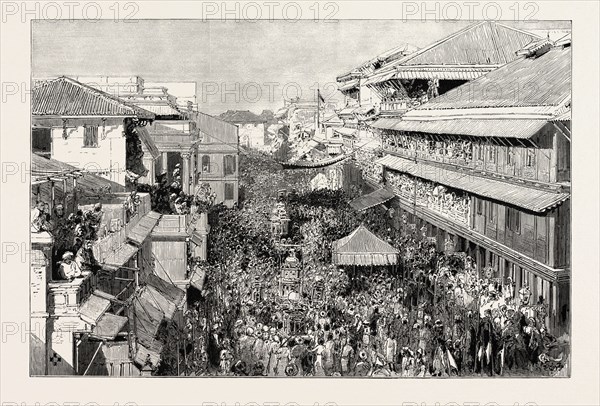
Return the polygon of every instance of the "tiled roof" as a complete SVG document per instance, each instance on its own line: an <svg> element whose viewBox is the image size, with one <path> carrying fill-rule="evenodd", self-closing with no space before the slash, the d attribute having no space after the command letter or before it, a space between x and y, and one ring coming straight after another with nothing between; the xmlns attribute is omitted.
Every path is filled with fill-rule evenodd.
<svg viewBox="0 0 600 406"><path fill-rule="evenodd" d="M457 109L503 107L542 106L557 106L564 103L571 95L571 48L554 47L541 56L529 58L522 58L504 66L431 100L406 115L417 114L420 110L443 109Z"/></svg>
<svg viewBox="0 0 600 406"><path fill-rule="evenodd" d="M448 71L458 70L462 72L457 79L471 79L477 73L482 74L486 72L470 72L462 71L466 68L475 66L480 68L501 66L517 59L516 51L521 49L533 41L540 40L539 36L492 21L484 21L469 26L411 54L390 63L374 72L370 77L377 76L382 78L375 81L369 80L365 83L374 83L384 81L390 72L407 69L406 78L410 79L416 77L414 72L419 72L419 68L438 66Z"/></svg>
<svg viewBox="0 0 600 406"><path fill-rule="evenodd" d="M120 98L84 84L64 76L56 79L44 82L33 88L32 95L31 109L34 116L101 117L136 117L142 119L154 119L155 115L151 112L127 102Z"/></svg>
<svg viewBox="0 0 600 406"><path fill-rule="evenodd" d="M219 119L232 123L263 123L267 121L265 119L253 113L248 110L229 110L219 115Z"/></svg>

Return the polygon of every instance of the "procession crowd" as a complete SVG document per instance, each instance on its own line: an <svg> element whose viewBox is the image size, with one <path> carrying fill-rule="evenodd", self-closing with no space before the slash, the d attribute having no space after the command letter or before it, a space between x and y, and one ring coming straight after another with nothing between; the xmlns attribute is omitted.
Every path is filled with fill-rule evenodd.
<svg viewBox="0 0 600 406"><path fill-rule="evenodd" d="M282 180L294 186L309 179L312 173L295 172L293 182L279 175L255 173L242 181L246 198L238 210L218 209L214 212L209 256L203 293L187 312L185 333L191 354L186 366L190 374L248 376L401 376L406 377L535 374L542 375L556 374L565 363L568 338L555 338L547 332L544 298L532 301L527 287L515 293L513 281L496 279L491 269L484 275L477 273L470 257L438 252L433 241L404 218L398 227L390 226L390 216L377 208L359 214L347 206L353 192L324 190L291 192L286 199L287 213L291 221L289 235L281 239L273 238L268 220L277 200L276 196L264 196L260 191L280 189ZM397 266L345 269L331 265L331 242L347 235L361 224L399 250L401 261ZM281 295L281 271L284 264L295 264L305 274L300 296L292 299Z"/></svg>

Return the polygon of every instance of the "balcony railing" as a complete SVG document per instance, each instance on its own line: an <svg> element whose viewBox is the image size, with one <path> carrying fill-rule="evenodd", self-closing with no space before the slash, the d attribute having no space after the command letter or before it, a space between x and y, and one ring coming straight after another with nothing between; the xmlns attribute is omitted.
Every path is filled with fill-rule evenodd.
<svg viewBox="0 0 600 406"><path fill-rule="evenodd" d="M48 282L49 296L49 302L50 312L57 315L77 315L80 306L91 294L96 289L97 283L97 278L92 272L84 271L82 277L76 278L71 281L64 280Z"/></svg>
<svg viewBox="0 0 600 406"><path fill-rule="evenodd" d="M389 143L384 143L383 146L384 150L393 154L414 159L414 158L432 161L464 167L470 168L474 168L477 166L473 159L468 159L457 157L451 157L445 154L434 152L411 149L395 146ZM482 160L480 164L484 164Z"/></svg>

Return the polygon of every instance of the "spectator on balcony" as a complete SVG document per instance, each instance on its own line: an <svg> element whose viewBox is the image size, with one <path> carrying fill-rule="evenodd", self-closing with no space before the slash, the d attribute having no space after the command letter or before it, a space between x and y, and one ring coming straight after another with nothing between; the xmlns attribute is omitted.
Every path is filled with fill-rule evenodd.
<svg viewBox="0 0 600 406"><path fill-rule="evenodd" d="M51 226L47 218L48 214L46 211L46 203L38 201L35 208L31 211L31 232L38 233L51 230Z"/></svg>
<svg viewBox="0 0 600 406"><path fill-rule="evenodd" d="M97 272L100 266L94 255L92 248L92 240L86 240L81 248L78 250L75 258L75 262L79 267L81 271L89 271L95 273Z"/></svg>
<svg viewBox="0 0 600 406"><path fill-rule="evenodd" d="M63 254L62 259L59 266L59 274L62 279L69 281L71 281L77 277L81 277L82 275L81 270L78 264L73 259L73 252L68 251Z"/></svg>

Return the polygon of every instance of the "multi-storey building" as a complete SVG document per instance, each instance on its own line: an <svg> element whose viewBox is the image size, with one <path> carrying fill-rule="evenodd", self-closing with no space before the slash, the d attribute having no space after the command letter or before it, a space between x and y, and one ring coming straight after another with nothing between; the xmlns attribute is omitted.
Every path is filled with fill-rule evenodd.
<svg viewBox="0 0 600 406"><path fill-rule="evenodd" d="M357 79L348 74L337 78L341 85L341 89L345 89L354 80L362 93L369 89L380 115L399 116L414 105L442 94L454 88L489 72L516 59L515 52L532 42L539 40L539 36L495 22L485 21L473 24L419 50L407 49L406 55L398 54L375 69L367 70L359 70Z"/></svg>
<svg viewBox="0 0 600 406"><path fill-rule="evenodd" d="M561 332L568 327L570 280L570 206L571 152L570 147L571 59L570 40L555 44L548 40L540 40L519 51L518 59L473 81L448 92L407 113L401 118L381 118L373 124L381 133L385 156L377 162L384 167L383 176L386 187L394 192L399 215L406 215L412 223L426 227L430 236L437 236L439 248L466 252L476 260L479 270L492 268L497 278L511 278L517 290L525 286L530 289L535 303L545 305L547 310L546 323L552 331Z"/></svg>
<svg viewBox="0 0 600 406"><path fill-rule="evenodd" d="M195 169L196 185L207 183L215 194L215 203L222 203L228 207L232 207L238 202L239 194L239 128L233 124L207 114L199 112L197 116L198 129L202 138L202 142L198 144L196 154L196 165Z"/></svg>
<svg viewBox="0 0 600 406"><path fill-rule="evenodd" d="M156 118L152 112L129 103L122 99L67 77L60 77L52 80L37 82L32 91L32 143L34 149L62 162L67 162L80 169L95 173L121 185L125 185L126 177L135 178L147 175L149 169L144 166L143 155L144 150L156 152L156 147L145 129L145 125Z"/></svg>

